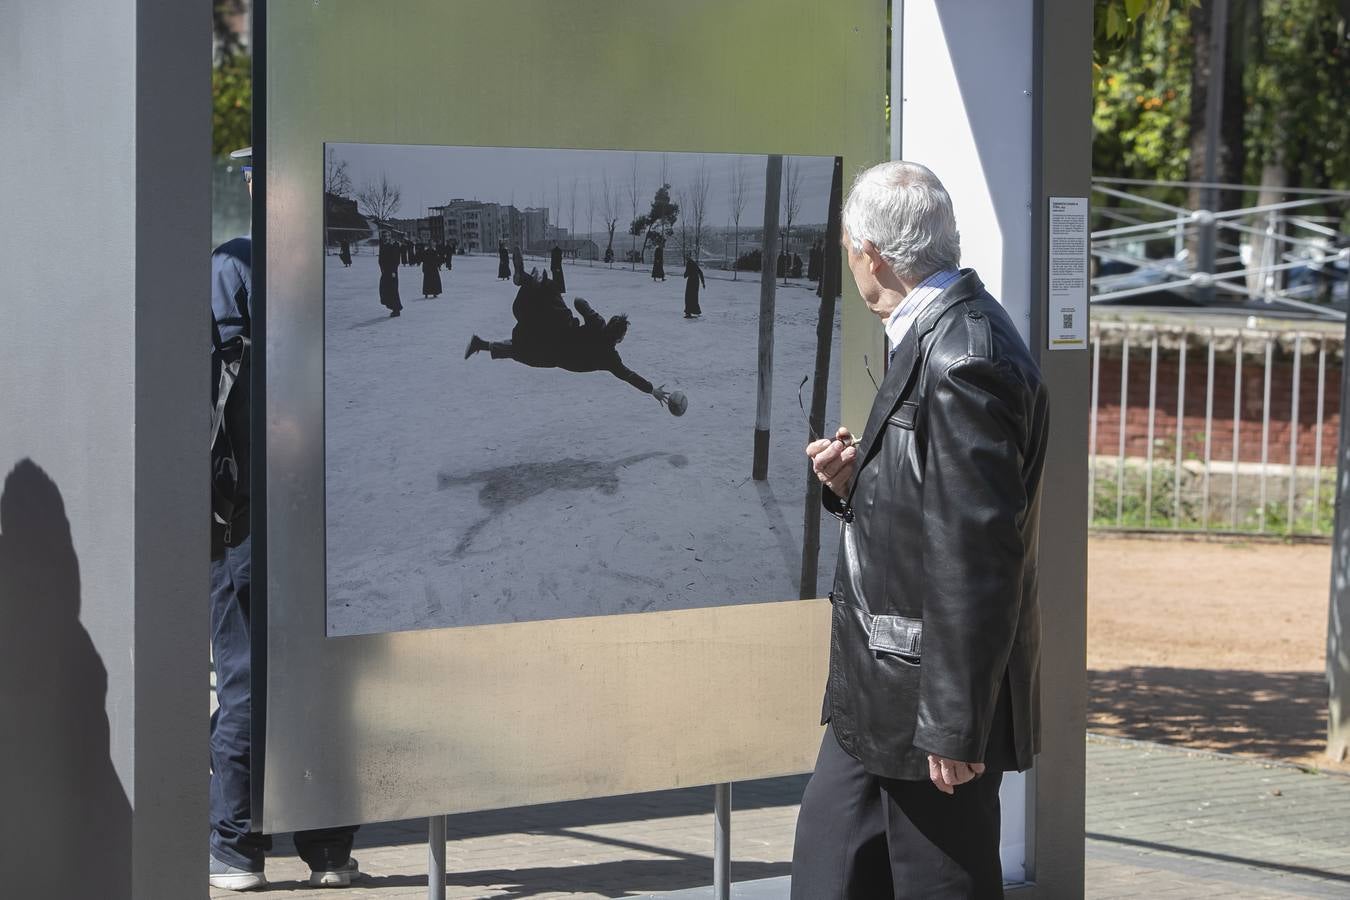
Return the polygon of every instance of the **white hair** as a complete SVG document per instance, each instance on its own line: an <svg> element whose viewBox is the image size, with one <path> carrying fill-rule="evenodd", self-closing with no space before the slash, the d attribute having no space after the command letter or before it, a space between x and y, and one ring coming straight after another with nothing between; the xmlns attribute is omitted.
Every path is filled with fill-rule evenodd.
<svg viewBox="0 0 1350 900"><path fill-rule="evenodd" d="M939 270L959 267L960 240L949 194L935 174L923 165L905 161L892 161L879 164L858 174L843 204L842 223L855 252L861 252L863 241L871 241L898 277L919 280Z"/></svg>

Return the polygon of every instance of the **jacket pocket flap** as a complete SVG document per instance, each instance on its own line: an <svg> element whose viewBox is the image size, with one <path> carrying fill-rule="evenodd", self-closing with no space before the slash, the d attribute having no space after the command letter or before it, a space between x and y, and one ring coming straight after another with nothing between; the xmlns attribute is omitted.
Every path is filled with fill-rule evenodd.
<svg viewBox="0 0 1350 900"><path fill-rule="evenodd" d="M873 616L868 645L871 651L880 652L917 658L921 655L922 620L900 616L886 615Z"/></svg>
<svg viewBox="0 0 1350 900"><path fill-rule="evenodd" d="M913 401L903 401L895 413L886 420L888 424L908 429L914 429L918 408L918 403Z"/></svg>

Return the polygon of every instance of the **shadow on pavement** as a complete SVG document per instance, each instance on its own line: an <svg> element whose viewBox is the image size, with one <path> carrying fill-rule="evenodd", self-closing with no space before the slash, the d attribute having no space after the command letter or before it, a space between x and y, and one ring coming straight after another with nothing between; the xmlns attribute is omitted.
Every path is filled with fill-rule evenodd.
<svg viewBox="0 0 1350 900"><path fill-rule="evenodd" d="M1100 734L1222 752L1281 759L1315 756L1326 752L1327 690L1325 676L1319 672L1267 672L1144 667L1089 671L1088 730Z"/></svg>
<svg viewBox="0 0 1350 900"><path fill-rule="evenodd" d="M708 886L712 877L711 857L690 855L673 858L611 861L570 866L548 866L447 873L447 886L491 889L493 898L527 898L572 893L598 894L611 897L626 897L635 894L663 893ZM790 863L732 862L731 876L737 883L790 874ZM366 889L421 887L428 883L424 875L367 876L354 885ZM301 882L272 882L274 890L301 887ZM671 851L659 851L669 856Z"/></svg>
<svg viewBox="0 0 1350 900"><path fill-rule="evenodd" d="M1307 866L1293 865L1234 855L1137 839L1116 835L1089 832L1084 836L1089 840L1102 841L1148 851L1153 851L1202 859L1215 862L1252 867L1335 882L1350 884L1350 875Z"/></svg>
<svg viewBox="0 0 1350 900"><path fill-rule="evenodd" d="M613 842L613 838L573 833L576 828L697 815L712 815L714 791L710 785L615 797L571 801L447 816L447 834L450 841L469 838L518 833L557 834L565 833L601 842ZM733 790L733 811L793 806L799 803L809 775L797 775L735 783ZM355 837L355 849L426 843L427 819L411 819L401 821L363 825ZM273 856L296 855L289 836L278 835ZM672 855L667 849L652 849L665 855Z"/></svg>

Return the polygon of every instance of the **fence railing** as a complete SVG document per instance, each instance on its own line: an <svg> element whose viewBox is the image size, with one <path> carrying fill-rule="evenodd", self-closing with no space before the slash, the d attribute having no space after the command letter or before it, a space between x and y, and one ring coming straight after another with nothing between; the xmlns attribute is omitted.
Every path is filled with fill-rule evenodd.
<svg viewBox="0 0 1350 900"><path fill-rule="evenodd" d="M1323 537L1331 533L1343 339L1335 329L1278 331L1249 328L1198 327L1193 323L1094 322L1091 329L1092 363L1089 486L1090 523L1096 527Z"/></svg>

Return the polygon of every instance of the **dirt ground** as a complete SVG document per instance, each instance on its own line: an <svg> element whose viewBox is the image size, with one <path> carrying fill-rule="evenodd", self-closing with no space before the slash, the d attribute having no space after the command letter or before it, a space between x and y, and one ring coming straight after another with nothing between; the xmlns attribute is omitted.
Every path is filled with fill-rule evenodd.
<svg viewBox="0 0 1350 900"><path fill-rule="evenodd" d="M1294 761L1305 765L1350 771L1350 761L1335 764L1325 756L1326 692L1324 669L1330 558L1330 546L1095 536L1089 543L1089 607L1088 612L1089 730L1108 735Z"/></svg>

